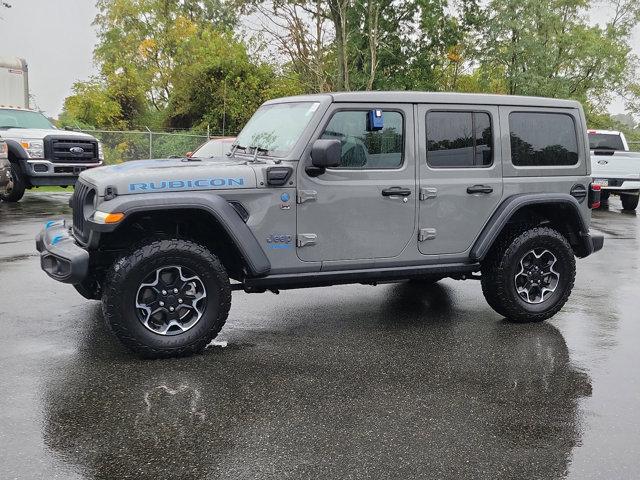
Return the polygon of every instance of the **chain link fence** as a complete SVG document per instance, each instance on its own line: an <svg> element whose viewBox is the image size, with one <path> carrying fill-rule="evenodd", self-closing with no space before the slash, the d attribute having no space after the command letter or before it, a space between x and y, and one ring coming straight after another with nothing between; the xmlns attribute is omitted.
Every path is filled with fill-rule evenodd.
<svg viewBox="0 0 640 480"><path fill-rule="evenodd" d="M174 156L183 156L188 152L193 151L210 138L215 138L219 136L187 132L155 132L150 130L144 131L83 130L78 130L96 137L100 141L103 147L106 164L114 164L132 160L156 158L166 158Z"/></svg>

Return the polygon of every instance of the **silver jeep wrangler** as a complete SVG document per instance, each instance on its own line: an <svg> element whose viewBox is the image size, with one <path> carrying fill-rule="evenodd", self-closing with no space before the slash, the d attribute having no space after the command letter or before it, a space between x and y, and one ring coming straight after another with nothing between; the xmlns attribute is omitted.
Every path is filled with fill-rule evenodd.
<svg viewBox="0 0 640 480"><path fill-rule="evenodd" d="M576 101L508 96L405 92L364 92L301 96L268 101L256 111L225 158L191 158L136 161L82 172L72 198L73 224L70 228L62 220L48 222L36 239L43 270L55 280L70 283L88 299L102 299L106 322L126 346L148 358L190 354L201 350L220 332L229 312L232 289L250 292L356 283L371 284L409 280L428 283L447 277L458 279L479 278L488 304L501 315L517 322L542 321L556 314L566 302L574 284L576 260L603 248L603 236L589 234L591 210L599 204L599 186L591 184L588 140L583 109Z"/></svg>

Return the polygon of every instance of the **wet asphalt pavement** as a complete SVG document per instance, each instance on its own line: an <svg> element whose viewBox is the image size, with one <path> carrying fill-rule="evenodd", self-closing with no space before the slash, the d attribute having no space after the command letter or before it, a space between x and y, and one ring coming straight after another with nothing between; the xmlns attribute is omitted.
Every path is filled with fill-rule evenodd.
<svg viewBox="0 0 640 480"><path fill-rule="evenodd" d="M552 320L543 324L517 325L505 322L484 302L478 282L445 280L430 289L406 284L374 286L342 286L257 295L235 292L229 320L219 336L219 344L192 358L144 362L123 349L104 327L99 303L85 300L72 287L52 281L41 272L33 238L46 218L68 216L67 194L30 194L18 205L0 205L0 479L213 478L217 479L396 478L632 479L640 477L640 289L638 285L640 218L620 211L618 199L594 215L594 227L606 234L605 250L579 262L576 286L567 306Z"/></svg>

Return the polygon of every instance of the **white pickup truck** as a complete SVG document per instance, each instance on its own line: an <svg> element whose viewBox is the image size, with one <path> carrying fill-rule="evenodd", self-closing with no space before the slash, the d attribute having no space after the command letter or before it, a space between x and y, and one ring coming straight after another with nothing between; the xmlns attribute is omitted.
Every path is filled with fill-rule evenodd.
<svg viewBox="0 0 640 480"><path fill-rule="evenodd" d="M594 184L599 184L601 188L601 201L606 202L610 195L619 195L621 199L624 210L635 210L638 205L640 190L640 152L633 152L629 151L627 142L623 133L617 131L601 130L588 130L591 153L592 175Z"/></svg>

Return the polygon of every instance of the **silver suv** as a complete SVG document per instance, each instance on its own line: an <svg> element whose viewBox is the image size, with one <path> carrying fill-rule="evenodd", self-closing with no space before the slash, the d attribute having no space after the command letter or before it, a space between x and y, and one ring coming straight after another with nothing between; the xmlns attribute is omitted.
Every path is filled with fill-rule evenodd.
<svg viewBox="0 0 640 480"><path fill-rule="evenodd" d="M268 101L258 109L238 137L226 158L191 158L137 161L82 172L72 199L74 225L68 228L63 220L49 222L36 238L43 270L54 279L71 284L88 299L102 299L106 321L125 345L146 357L178 356L200 351L220 332L229 312L232 290L251 292L341 284L398 281L435 282L443 278L480 279L486 300L497 313L515 321L542 321L554 315L566 303L575 281L575 257L585 257L603 247L603 236L589 234L591 211L599 203L599 187L591 184L588 141L583 110L578 102L543 98L408 92L361 92L292 97Z"/></svg>

